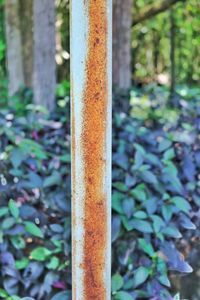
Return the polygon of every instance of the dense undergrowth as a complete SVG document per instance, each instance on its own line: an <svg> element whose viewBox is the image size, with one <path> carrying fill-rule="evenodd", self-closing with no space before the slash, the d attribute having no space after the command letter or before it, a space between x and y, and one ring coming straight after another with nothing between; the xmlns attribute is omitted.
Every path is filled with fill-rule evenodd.
<svg viewBox="0 0 200 300"><path fill-rule="evenodd" d="M116 300L142 299L163 300L170 300L177 291L177 286L171 287L170 282L174 282L174 277L179 278L178 273L189 273L193 270L186 260L194 258L193 248L198 242L199 233L200 193L200 150L199 135L200 125L199 90L193 89L179 88L177 97L179 105L174 110L166 105L167 93L164 89L151 86L141 91L134 89L131 93L132 110L129 115L122 113L113 113L113 194L112 247L113 257L112 298ZM9 108L2 107L0 114L0 196L1 200L0 215L0 298L14 300L29 297L38 300L42 299L61 300L71 299L70 199L70 146L69 97L64 97L67 87L60 86L58 91L59 95L59 107L56 113L50 117L42 115L36 116L36 108L30 104L31 95L27 90L15 98ZM200 268L196 263L195 273ZM180 299L178 294L175 299Z"/></svg>

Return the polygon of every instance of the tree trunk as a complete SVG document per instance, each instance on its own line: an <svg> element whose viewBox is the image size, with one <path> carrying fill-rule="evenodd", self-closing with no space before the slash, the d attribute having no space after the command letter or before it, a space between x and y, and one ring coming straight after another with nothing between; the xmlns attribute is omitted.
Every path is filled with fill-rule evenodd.
<svg viewBox="0 0 200 300"><path fill-rule="evenodd" d="M26 87L32 87L33 67L33 0L19 0L20 10L19 15L20 13L20 20L21 34L22 42L23 48L22 46L23 56L23 68L25 84Z"/></svg>
<svg viewBox="0 0 200 300"><path fill-rule="evenodd" d="M159 57L160 37L158 33L154 28L152 32L153 34L153 59L154 73L154 77L157 78L158 72L158 67Z"/></svg>
<svg viewBox="0 0 200 300"><path fill-rule="evenodd" d="M34 0L34 80L34 100L35 104L44 106L48 111L52 112L55 107L55 101L56 79L56 69L55 56L56 52L55 39L55 0Z"/></svg>
<svg viewBox="0 0 200 300"><path fill-rule="evenodd" d="M121 91L126 92L130 89L131 85L131 36L132 14L132 0L114 0L113 3L113 85L115 89Z"/></svg>
<svg viewBox="0 0 200 300"><path fill-rule="evenodd" d="M22 48L20 28L19 9L19 5L18 0L6 0L5 3L5 14L6 30L7 52L7 67L8 71L9 89L9 95L11 96L15 94L24 84L23 65L22 52Z"/></svg>
<svg viewBox="0 0 200 300"><path fill-rule="evenodd" d="M0 5L0 34L2 41L3 44L7 43L6 42L5 25L5 15L4 6L2 5ZM3 49L1 52L0 69L0 74L1 78L5 78L6 76L7 69L6 62L6 54L5 56L6 49Z"/></svg>
<svg viewBox="0 0 200 300"><path fill-rule="evenodd" d="M175 94L175 87L176 75L175 57L175 25L174 12L173 8L171 8L170 13L170 56L171 74L171 78L170 93L170 97L173 98Z"/></svg>

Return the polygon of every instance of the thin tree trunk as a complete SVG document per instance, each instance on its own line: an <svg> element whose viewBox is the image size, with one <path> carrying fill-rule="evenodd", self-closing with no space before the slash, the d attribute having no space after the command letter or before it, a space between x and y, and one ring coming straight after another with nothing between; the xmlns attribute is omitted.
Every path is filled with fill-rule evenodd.
<svg viewBox="0 0 200 300"><path fill-rule="evenodd" d="M120 0L114 0L113 3L113 85L115 89L123 91L128 91L131 86L131 35L132 13L132 0L128 0L124 1Z"/></svg>
<svg viewBox="0 0 200 300"><path fill-rule="evenodd" d="M9 89L9 95L11 96L15 94L24 84L23 65L22 52L22 48L20 28L19 9L19 5L18 0L5 0L5 13L6 31L7 53L7 67L8 71Z"/></svg>
<svg viewBox="0 0 200 300"><path fill-rule="evenodd" d="M56 75L56 69L55 56L56 52L55 41L55 0L34 0L34 100L35 104L41 105L47 108L51 112L54 110L55 106Z"/></svg>
<svg viewBox="0 0 200 300"><path fill-rule="evenodd" d="M19 14L20 14L21 35L23 48L22 46L23 56L23 68L25 84L26 87L32 87L33 83L32 84L33 70L33 0L19 0L20 10Z"/></svg>
<svg viewBox="0 0 200 300"><path fill-rule="evenodd" d="M7 43L6 42L5 25L6 25L5 22L5 15L4 6L2 5L0 5L0 34L3 44ZM2 54L3 57L1 59L0 72L0 76L3 76L0 78L5 78L7 69L6 62L6 55L4 54L6 50L4 50Z"/></svg>
<svg viewBox="0 0 200 300"><path fill-rule="evenodd" d="M170 95L173 99L173 97L175 93L176 75L175 57L175 30L176 32L175 25L174 12L173 8L171 8L170 13L170 55L171 73L171 82L170 91Z"/></svg>
<svg viewBox="0 0 200 300"><path fill-rule="evenodd" d="M154 74L154 78L156 78L158 74L158 70L159 54L160 38L159 34L158 33L154 28L153 30L153 58Z"/></svg>

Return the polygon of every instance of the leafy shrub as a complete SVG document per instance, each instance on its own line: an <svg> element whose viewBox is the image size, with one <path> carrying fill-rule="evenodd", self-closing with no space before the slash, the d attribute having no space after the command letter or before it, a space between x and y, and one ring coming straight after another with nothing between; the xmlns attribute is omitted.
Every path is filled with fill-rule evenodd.
<svg viewBox="0 0 200 300"><path fill-rule="evenodd" d="M200 202L200 184L198 176L200 165L200 150L198 141L199 119L199 113L195 108L195 103L187 103L182 100L184 106L179 113L179 118L172 123L162 124L156 119L145 119L140 121L122 114L114 116L113 165L113 200L112 204L113 210L113 268L114 272L112 290L114 299L134 299L143 298L160 300L161 299L173 299L168 290L171 286L169 275L173 272L189 273L193 270L184 259L184 255L180 251L183 244L188 245L189 236L194 235L198 236L200 230L196 230L197 218ZM190 230L195 230L194 234Z"/></svg>
<svg viewBox="0 0 200 300"><path fill-rule="evenodd" d="M193 270L185 260L184 242L190 245L191 236L198 236L199 231L195 229L198 224L198 214L200 202L200 184L198 176L200 165L200 148L198 142L198 109L195 103L187 104L173 123L161 124L159 118L147 119L135 118L122 114L113 114L113 202L112 239L113 259L112 296L113 300L145 299L160 300L173 298L170 293L170 275L175 272L188 273ZM0 220L0 261L1 265L0 276L0 295L2 299L17 300L17 296L48 300L71 299L70 224L70 155L69 120L60 112L54 114L53 118L37 118L28 105L27 112L18 116L14 110L2 110L0 114L0 193L1 197Z"/></svg>
<svg viewBox="0 0 200 300"><path fill-rule="evenodd" d="M27 116L15 117L15 111L2 111L0 117L1 127L0 131L1 139L0 146L1 150L0 165L1 172L0 177L0 191L1 197L0 220L1 225L0 240L0 261L2 266L0 274L2 293L1 298L16 300L11 295L29 296L37 299L58 299L66 294L65 300L71 296L62 291L71 286L70 267L70 166L69 143L69 135L66 136L66 126L68 130L70 125L66 125L66 118L59 115L51 121L47 119L37 120L35 113L28 111ZM52 297L57 294L57 298ZM66 195L68 200L66 203Z"/></svg>

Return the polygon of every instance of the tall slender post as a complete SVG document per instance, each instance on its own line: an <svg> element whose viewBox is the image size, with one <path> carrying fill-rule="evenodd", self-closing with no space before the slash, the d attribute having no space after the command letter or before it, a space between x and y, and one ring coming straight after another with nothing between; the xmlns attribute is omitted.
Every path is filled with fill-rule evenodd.
<svg viewBox="0 0 200 300"><path fill-rule="evenodd" d="M71 99L72 151L72 262L73 300L110 300L111 256L111 85L112 15L112 0L71 0Z"/></svg>

